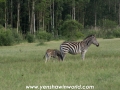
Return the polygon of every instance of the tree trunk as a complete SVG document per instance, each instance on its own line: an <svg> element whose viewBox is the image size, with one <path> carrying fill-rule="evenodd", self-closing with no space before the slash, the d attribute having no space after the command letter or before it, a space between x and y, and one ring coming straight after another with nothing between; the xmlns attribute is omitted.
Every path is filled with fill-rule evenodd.
<svg viewBox="0 0 120 90"><path fill-rule="evenodd" d="M116 0L115 1L115 14L116 12Z"/></svg>
<svg viewBox="0 0 120 90"><path fill-rule="evenodd" d="M96 29L96 25L97 17L97 13L95 11L95 31Z"/></svg>
<svg viewBox="0 0 120 90"><path fill-rule="evenodd" d="M110 0L109 1L109 13L111 8L110 7L111 2L110 4Z"/></svg>
<svg viewBox="0 0 120 90"><path fill-rule="evenodd" d="M32 3L32 10L31 14L32 12L31 17L30 29L30 33L33 34L35 33L35 14L34 10L35 4L35 0L33 0Z"/></svg>
<svg viewBox="0 0 120 90"><path fill-rule="evenodd" d="M73 0L72 3L72 19L75 20L75 0Z"/></svg>
<svg viewBox="0 0 120 90"><path fill-rule="evenodd" d="M44 22L44 12L42 15L42 19L43 27L42 25L43 29L44 31L45 29L44 25L45 27Z"/></svg>
<svg viewBox="0 0 120 90"><path fill-rule="evenodd" d="M11 13L10 18L11 22L10 20L11 27L13 27L13 0L11 0L11 10L10 15Z"/></svg>
<svg viewBox="0 0 120 90"><path fill-rule="evenodd" d="M40 11L39 13L39 30L41 27L41 20L42 22L41 17L42 15Z"/></svg>
<svg viewBox="0 0 120 90"><path fill-rule="evenodd" d="M33 31L34 35L36 31L35 28L35 0L33 0L33 21L34 21L33 25L33 29L34 33Z"/></svg>
<svg viewBox="0 0 120 90"><path fill-rule="evenodd" d="M50 25L50 29L52 29L51 32L53 32L52 25L52 9L51 4L52 4L51 0L50 1L51 5L50 3L50 14L51 20Z"/></svg>
<svg viewBox="0 0 120 90"><path fill-rule="evenodd" d="M30 12L30 1L28 0L28 4L29 14L29 24L30 22L30 15L31 17Z"/></svg>
<svg viewBox="0 0 120 90"><path fill-rule="evenodd" d="M120 25L120 0L119 2L119 27Z"/></svg>
<svg viewBox="0 0 120 90"><path fill-rule="evenodd" d="M54 36L54 0L53 1L53 15L52 22L53 20L52 26L53 24L52 30L53 28L52 32L53 36Z"/></svg>
<svg viewBox="0 0 120 90"><path fill-rule="evenodd" d="M73 12L73 20L75 20L75 0L74 1Z"/></svg>
<svg viewBox="0 0 120 90"><path fill-rule="evenodd" d="M5 31L7 27L7 5L6 4L7 2L5 0Z"/></svg>
<svg viewBox="0 0 120 90"><path fill-rule="evenodd" d="M17 34L19 32L20 22L20 1L18 1L18 5L17 12Z"/></svg>
<svg viewBox="0 0 120 90"><path fill-rule="evenodd" d="M95 6L94 15L94 27L96 31L96 27L97 17L97 2L94 0L94 8Z"/></svg>
<svg viewBox="0 0 120 90"><path fill-rule="evenodd" d="M83 11L83 26L84 28L85 19L85 15Z"/></svg>

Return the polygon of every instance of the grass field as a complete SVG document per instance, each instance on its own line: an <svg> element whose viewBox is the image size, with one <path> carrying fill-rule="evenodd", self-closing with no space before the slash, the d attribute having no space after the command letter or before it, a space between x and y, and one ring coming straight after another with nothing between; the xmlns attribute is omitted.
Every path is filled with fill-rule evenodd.
<svg viewBox="0 0 120 90"><path fill-rule="evenodd" d="M64 41L53 41L45 43L45 45L40 46L36 43L30 43L32 44L26 43L22 43L18 45L12 46L1 46L0 49L0 90L40 90L38 89L30 89L26 88L26 86L30 86L55 85L73 85L71 86L80 85L90 85L94 86L94 90L119 90L120 86L120 39L98 39L99 44L100 42L100 47L97 47L93 45L91 45L86 54L85 60L83 62L80 55L73 55L67 54L67 55L64 62L59 62L55 59L53 59L45 64L45 60L43 59L46 49L51 48L55 48L59 49L60 44ZM71 89L67 89L65 90L69 90Z"/></svg>

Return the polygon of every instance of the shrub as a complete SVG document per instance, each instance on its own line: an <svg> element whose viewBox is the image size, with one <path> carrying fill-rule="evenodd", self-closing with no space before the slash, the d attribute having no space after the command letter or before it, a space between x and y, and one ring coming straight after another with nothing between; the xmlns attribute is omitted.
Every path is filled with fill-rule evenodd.
<svg viewBox="0 0 120 90"><path fill-rule="evenodd" d="M49 33L43 31L39 31L39 33L38 31L36 36L39 41L41 40L44 41L42 40L46 41L50 41L52 39L52 35Z"/></svg>
<svg viewBox="0 0 120 90"><path fill-rule="evenodd" d="M82 33L79 31L82 31L83 25L78 22L74 20L66 20L63 24L61 28L62 33L61 33L63 37L67 38L68 39L73 39L71 40L78 38L77 35L78 37L77 33L79 32ZM82 34L81 33L81 35L82 35Z"/></svg>
<svg viewBox="0 0 120 90"><path fill-rule="evenodd" d="M13 44L14 42L14 38L11 31L10 30L4 31L6 30L0 30L0 46L9 46Z"/></svg>
<svg viewBox="0 0 120 90"><path fill-rule="evenodd" d="M98 31L90 29L87 29L82 32L87 36L92 34L96 35Z"/></svg>
<svg viewBox="0 0 120 90"><path fill-rule="evenodd" d="M113 33L109 31L109 32L104 33L103 38L106 39L110 39L114 38L114 37Z"/></svg>
<svg viewBox="0 0 120 90"><path fill-rule="evenodd" d="M72 37L68 35L66 36L67 38L66 37L67 41L74 41L78 39L79 39L84 36L81 32L76 32Z"/></svg>
<svg viewBox="0 0 120 90"><path fill-rule="evenodd" d="M115 37L120 38L120 29L117 29L113 30L113 33Z"/></svg>
<svg viewBox="0 0 120 90"><path fill-rule="evenodd" d="M27 34L27 40L30 44L31 43L35 41L34 35L30 34Z"/></svg>
<svg viewBox="0 0 120 90"><path fill-rule="evenodd" d="M103 28L104 29L112 29L116 27L117 25L118 24L114 21L107 19L103 19L99 21L99 26Z"/></svg>
<svg viewBox="0 0 120 90"><path fill-rule="evenodd" d="M12 30L12 35L14 38L14 42L16 43L20 43L21 42L23 38L21 37L23 36L18 33L17 34L17 30Z"/></svg>

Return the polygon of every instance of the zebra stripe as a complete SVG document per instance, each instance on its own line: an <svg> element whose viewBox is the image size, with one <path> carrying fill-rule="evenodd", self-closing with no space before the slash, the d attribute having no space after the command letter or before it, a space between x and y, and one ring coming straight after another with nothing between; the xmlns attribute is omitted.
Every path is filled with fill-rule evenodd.
<svg viewBox="0 0 120 90"><path fill-rule="evenodd" d="M82 41L80 42L63 42L60 46L60 50L63 57L63 60L67 52L68 53L73 54L74 55L80 53L82 54L82 58L84 61L85 53L86 53L88 48L91 44L96 44L94 45L99 46L99 44L96 39L94 35L91 35L87 37Z"/></svg>
<svg viewBox="0 0 120 90"><path fill-rule="evenodd" d="M81 46L79 42L69 42L65 43L64 41L63 45L62 43L60 47L62 48L60 48L64 54L65 53L76 54L81 52L81 47L80 49Z"/></svg>

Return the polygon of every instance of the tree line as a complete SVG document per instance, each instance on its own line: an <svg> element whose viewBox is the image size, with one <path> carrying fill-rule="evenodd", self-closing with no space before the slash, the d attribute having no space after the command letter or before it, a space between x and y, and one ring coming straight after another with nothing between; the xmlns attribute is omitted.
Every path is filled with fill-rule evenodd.
<svg viewBox="0 0 120 90"><path fill-rule="evenodd" d="M39 31L44 31L48 33L52 34L53 37L63 36L67 35L64 33L68 32L67 33L71 32L71 30L64 30L67 29L73 29L73 31L76 30L76 32L80 31L81 29L92 28L96 30L97 28L101 28L105 30L107 27L107 30L111 29L111 24L114 28L114 25L119 26L120 26L120 0L0 0L0 22L1 28L3 25L6 31L9 28L16 28L16 32L19 33L26 35L27 33L34 34ZM69 34L68 37L72 35L74 34ZM82 35L81 32L78 36ZM86 31L87 33L87 30L83 30ZM70 28L65 28L68 27ZM79 26L80 24L80 28Z"/></svg>

